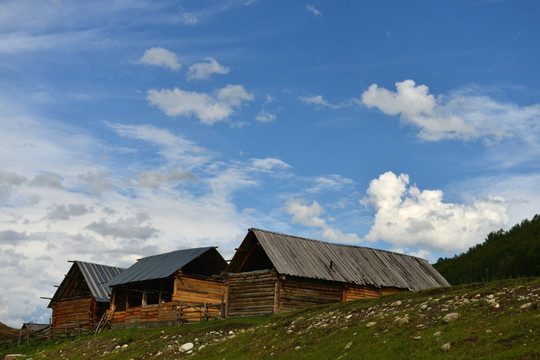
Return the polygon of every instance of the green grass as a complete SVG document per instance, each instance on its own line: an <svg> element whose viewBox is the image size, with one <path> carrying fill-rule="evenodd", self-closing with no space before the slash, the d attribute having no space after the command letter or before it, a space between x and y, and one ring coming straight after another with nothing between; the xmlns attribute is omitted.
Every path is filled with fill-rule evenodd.
<svg viewBox="0 0 540 360"><path fill-rule="evenodd" d="M494 282L395 294L378 299L362 300L314 307L274 316L212 321L172 328L154 329L131 329L105 332L96 336L87 336L69 340L36 344L31 343L22 347L10 349L10 352L23 353L34 360L43 359L185 359L333 359L531 359L540 359L540 278L498 281ZM451 312L459 312L459 320L445 325L440 318ZM179 352L180 345L192 341L196 347L191 354ZM495 307L486 300L492 294L499 306ZM401 324L394 320L408 316L409 321ZM452 344L449 351L442 350L441 346L446 343ZM367 327L368 322L376 322L373 326ZM522 310L522 304L532 304ZM0 360L5 353L0 352Z"/></svg>

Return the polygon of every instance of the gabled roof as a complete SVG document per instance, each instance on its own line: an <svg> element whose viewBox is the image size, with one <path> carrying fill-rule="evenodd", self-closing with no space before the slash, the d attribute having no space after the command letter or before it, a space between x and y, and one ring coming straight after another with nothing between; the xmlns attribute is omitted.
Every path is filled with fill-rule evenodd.
<svg viewBox="0 0 540 360"><path fill-rule="evenodd" d="M319 241L257 229L249 229L248 233L225 272L242 272L244 264L248 263L246 259L250 254L256 254L251 249L255 249L259 244L273 266L279 274L308 278L382 287L392 287L413 290L417 290L450 285L425 259L372 248L344 245Z"/></svg>
<svg viewBox="0 0 540 360"><path fill-rule="evenodd" d="M87 291L92 295L97 302L110 302L109 296L112 290L105 284L117 275L121 273L125 269L110 266L79 261L74 261L68 273L55 293L49 305L50 308L52 303L68 296L73 298L82 292ZM75 281L80 281L80 283L74 284Z"/></svg>
<svg viewBox="0 0 540 360"><path fill-rule="evenodd" d="M167 278L193 261L204 254L210 253L224 270L226 262L214 247L202 247L196 248L180 250L162 254L146 257L141 259L122 273L117 276L108 283L110 287L119 285L144 281L162 279Z"/></svg>

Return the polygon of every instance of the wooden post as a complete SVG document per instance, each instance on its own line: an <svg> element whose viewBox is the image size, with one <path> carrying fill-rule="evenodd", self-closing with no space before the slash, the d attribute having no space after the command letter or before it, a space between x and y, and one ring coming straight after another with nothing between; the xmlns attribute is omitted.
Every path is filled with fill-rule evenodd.
<svg viewBox="0 0 540 360"><path fill-rule="evenodd" d="M30 322L28 327L27 328L27 343L29 343L30 337L30 330L32 323L33 322Z"/></svg>
<svg viewBox="0 0 540 360"><path fill-rule="evenodd" d="M226 284L225 299L225 307L223 317L226 318L227 318L229 314L230 288L230 282L229 280Z"/></svg>
<svg viewBox="0 0 540 360"><path fill-rule="evenodd" d="M207 303L205 300L204 305L204 315L207 322L209 319L208 314L208 310Z"/></svg>
<svg viewBox="0 0 540 360"><path fill-rule="evenodd" d="M52 325L52 318L49 318L49 326L48 330L47 339L49 340L51 339Z"/></svg>
<svg viewBox="0 0 540 360"><path fill-rule="evenodd" d="M21 342L23 330L22 327L19 331L18 346L22 345L21 344Z"/></svg>
<svg viewBox="0 0 540 360"><path fill-rule="evenodd" d="M274 314L278 313L279 309L280 301L280 291L281 285L279 278L276 281L275 285L274 300L274 305L273 312Z"/></svg>

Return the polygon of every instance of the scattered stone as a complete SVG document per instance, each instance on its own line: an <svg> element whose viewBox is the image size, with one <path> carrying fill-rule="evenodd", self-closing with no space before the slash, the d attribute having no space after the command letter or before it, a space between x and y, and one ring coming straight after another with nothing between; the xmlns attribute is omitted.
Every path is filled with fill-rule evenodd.
<svg viewBox="0 0 540 360"><path fill-rule="evenodd" d="M459 314L457 313L449 313L445 315L442 320L443 320L443 322L447 324L451 322L455 321L459 318Z"/></svg>
<svg viewBox="0 0 540 360"><path fill-rule="evenodd" d="M367 329L368 328L373 326L376 325L376 322L370 322L366 324Z"/></svg>
<svg viewBox="0 0 540 360"><path fill-rule="evenodd" d="M124 344L123 343L122 348L127 348L128 346L128 344Z"/></svg>
<svg viewBox="0 0 540 360"><path fill-rule="evenodd" d="M7 360L11 360L16 359L25 355L21 354L9 354L7 355L6 355L4 359Z"/></svg>
<svg viewBox="0 0 540 360"><path fill-rule="evenodd" d="M492 330L490 329L488 329L484 331L486 332L484 333L488 334L492 332Z"/></svg>
<svg viewBox="0 0 540 360"><path fill-rule="evenodd" d="M409 323L410 318L409 320L408 314L403 317L395 317L397 318L393 321L396 322L401 325L404 324Z"/></svg>
<svg viewBox="0 0 540 360"><path fill-rule="evenodd" d="M529 302L529 303L524 304L520 306L520 309L526 309L532 306L532 303Z"/></svg>
<svg viewBox="0 0 540 360"><path fill-rule="evenodd" d="M352 314L348 315L344 318L348 320L352 317Z"/></svg>
<svg viewBox="0 0 540 360"><path fill-rule="evenodd" d="M444 351L449 351L451 349L451 345L450 343L446 343L442 345L441 348Z"/></svg>
<svg viewBox="0 0 540 360"><path fill-rule="evenodd" d="M491 308L492 307L496 309L500 307L500 304L496 302L492 302L491 304Z"/></svg>
<svg viewBox="0 0 540 360"><path fill-rule="evenodd" d="M296 350L298 350L302 348L300 346L296 346L295 349Z"/></svg>
<svg viewBox="0 0 540 360"><path fill-rule="evenodd" d="M348 342L350 343L347 343L344 349L346 350L351 348L349 347L351 347L353 343L352 342Z"/></svg>
<svg viewBox="0 0 540 360"><path fill-rule="evenodd" d="M426 304L422 304L420 307L421 310L424 310L428 308L428 306Z"/></svg>
<svg viewBox="0 0 540 360"><path fill-rule="evenodd" d="M443 333L441 331L437 331L432 335L435 336L439 336Z"/></svg>
<svg viewBox="0 0 540 360"><path fill-rule="evenodd" d="M412 339L417 340L419 340L423 337L419 336L416 336Z"/></svg>
<svg viewBox="0 0 540 360"><path fill-rule="evenodd" d="M183 344L179 349L179 351L184 352L191 350L194 348L194 344L190 342Z"/></svg>
<svg viewBox="0 0 540 360"><path fill-rule="evenodd" d="M403 303L402 302L398 300L398 301L393 302L391 305L391 306L396 307L394 306L399 306Z"/></svg>

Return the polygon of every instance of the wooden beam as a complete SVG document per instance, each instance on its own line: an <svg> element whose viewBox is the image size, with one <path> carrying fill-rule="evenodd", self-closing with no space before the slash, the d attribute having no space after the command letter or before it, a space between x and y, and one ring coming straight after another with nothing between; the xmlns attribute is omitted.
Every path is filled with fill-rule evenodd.
<svg viewBox="0 0 540 360"><path fill-rule="evenodd" d="M237 272L241 272L241 271L247 260L254 250L258 244L260 243L256 242L252 245L251 249L248 252L240 266Z"/></svg>

